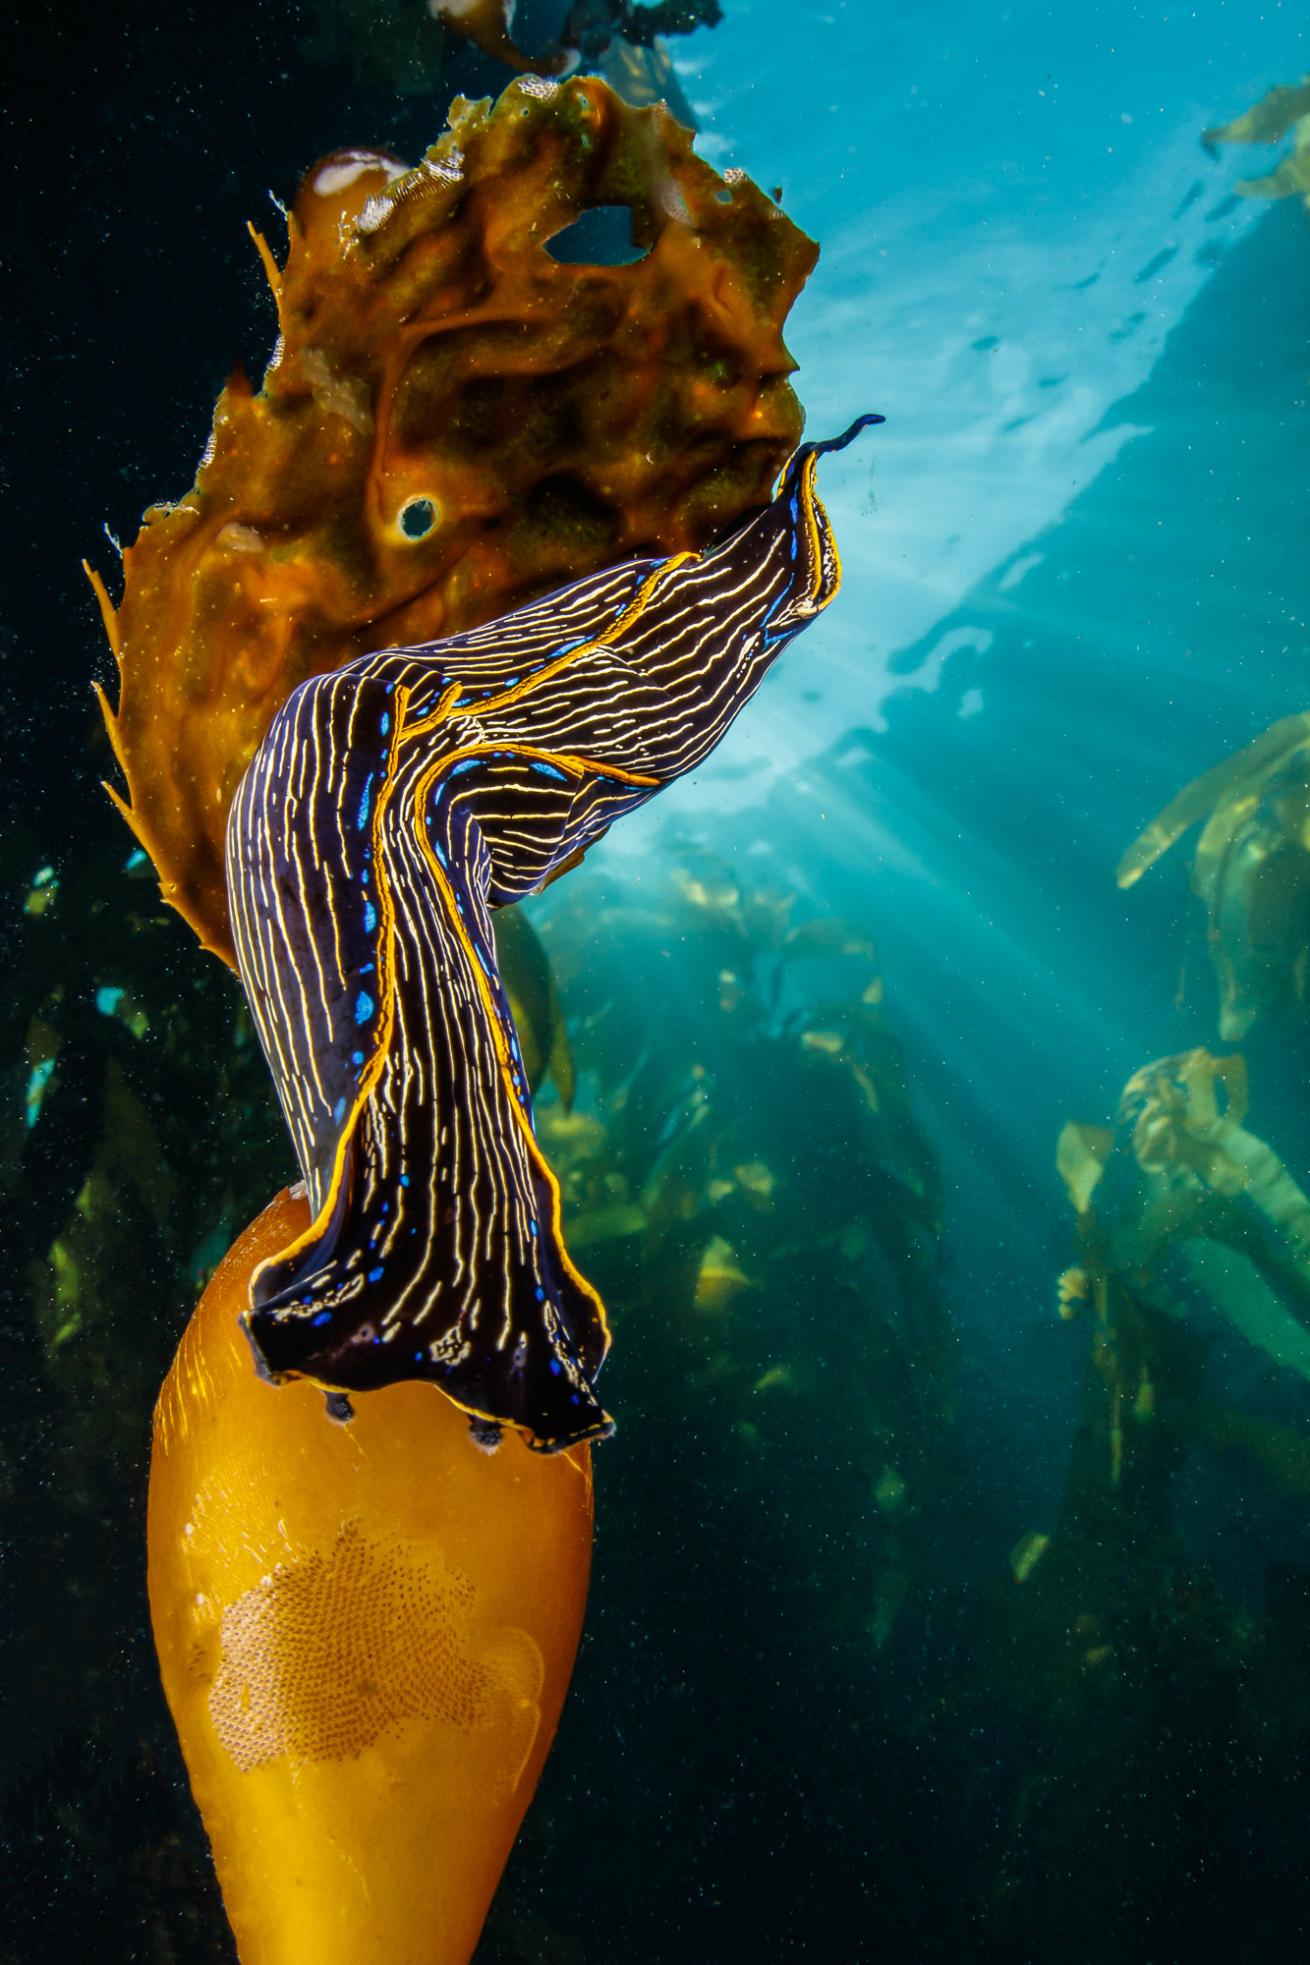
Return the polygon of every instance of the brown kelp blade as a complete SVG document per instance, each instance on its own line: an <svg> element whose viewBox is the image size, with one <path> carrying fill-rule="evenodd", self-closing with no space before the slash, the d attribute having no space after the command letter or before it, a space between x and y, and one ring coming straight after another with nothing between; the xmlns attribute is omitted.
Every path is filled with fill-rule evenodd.
<svg viewBox="0 0 1310 1965"><path fill-rule="evenodd" d="M692 153L692 137L661 108L632 109L596 78L558 84L529 76L491 105L455 102L448 131L414 171L376 153L342 152L312 171L289 218L290 248L281 269L257 239L275 292L281 335L259 391L237 374L218 401L210 446L192 489L178 505L155 505L125 559L122 603L108 613L122 684L110 730L129 785L134 828L156 863L164 893L210 947L231 960L221 852L230 799L274 713L299 682L379 647L413 645L477 625L570 579L633 555L698 549L764 503L802 428L781 328L816 249L749 180L726 181ZM564 235L584 211L626 206L637 257L627 265L571 264Z"/></svg>
<svg viewBox="0 0 1310 1965"><path fill-rule="evenodd" d="M1272 172L1239 182L1235 189L1245 196L1277 198L1300 195L1310 209L1310 75L1298 85L1273 87L1254 107L1224 126L1205 131L1203 141L1212 152L1219 143L1274 143L1290 133L1294 139L1293 149L1279 160Z"/></svg>
<svg viewBox="0 0 1310 1965"><path fill-rule="evenodd" d="M1281 719L1241 750L1224 759L1186 786L1134 841L1115 870L1119 887L1130 888L1184 833L1210 815L1219 804L1253 787L1300 745L1310 739L1310 715L1302 713Z"/></svg>

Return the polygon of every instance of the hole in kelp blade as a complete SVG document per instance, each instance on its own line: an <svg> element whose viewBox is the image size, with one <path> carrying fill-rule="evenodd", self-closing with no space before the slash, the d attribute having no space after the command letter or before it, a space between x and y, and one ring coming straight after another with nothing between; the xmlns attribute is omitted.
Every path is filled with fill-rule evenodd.
<svg viewBox="0 0 1310 1965"><path fill-rule="evenodd" d="M559 263L569 265L630 265L646 257L647 248L635 244L632 228L632 213L628 205L596 206L582 212L574 222L547 242L546 251Z"/></svg>
<svg viewBox="0 0 1310 1965"><path fill-rule="evenodd" d="M407 539L418 540L428 535L436 523L436 508L434 502L426 497L415 497L407 501L398 515L399 528Z"/></svg>

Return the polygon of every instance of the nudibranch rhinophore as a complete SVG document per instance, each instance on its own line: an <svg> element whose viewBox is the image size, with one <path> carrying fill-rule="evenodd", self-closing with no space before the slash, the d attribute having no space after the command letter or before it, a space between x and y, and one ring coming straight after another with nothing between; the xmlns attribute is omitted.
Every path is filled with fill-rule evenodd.
<svg viewBox="0 0 1310 1965"><path fill-rule="evenodd" d="M535 892L625 814L706 758L788 642L829 603L840 582L839 558L815 484L817 459L880 418L863 417L839 439L798 449L768 506L712 550L620 563L470 632L415 648L386 649L301 684L275 718L235 794L227 837L228 894L238 965L309 1193L310 1224L254 1271L245 1329L270 1378L305 1376L338 1393L427 1379L484 1425L512 1424L540 1451L558 1451L611 1430L593 1387L609 1341L602 1304L564 1249L558 1188L534 1138L529 1090L497 965L490 911Z"/></svg>

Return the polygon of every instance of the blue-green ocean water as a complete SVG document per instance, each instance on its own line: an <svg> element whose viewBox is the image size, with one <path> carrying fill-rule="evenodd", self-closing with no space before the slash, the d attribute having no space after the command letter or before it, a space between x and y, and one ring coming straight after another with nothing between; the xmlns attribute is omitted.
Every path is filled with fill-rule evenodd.
<svg viewBox="0 0 1310 1965"><path fill-rule="evenodd" d="M1202 912L1179 847L1131 891L1115 887L1118 855L1182 785L1306 704L1310 622L1310 215L1234 191L1288 147L1203 149L1200 136L1310 68L1310 28L1295 6L794 5L724 0L724 21L668 44L706 158L770 186L823 252L787 330L812 434L878 409L888 421L822 470L846 583L704 770L630 821L535 907L580 1077L573 1133L548 1086L540 1110L617 1333L603 1387L620 1432L597 1452L598 1536L589 1621L558 1741L477 1955L484 1965L732 1965L737 1959L1268 1961L1303 1948L1310 1923L1310 1561L1307 1374L1185 1292L1149 1327L1151 1392L1117 1483L1106 1455L1107 1363L1090 1321L1056 1316L1056 1278L1082 1256L1054 1152L1066 1120L1110 1128L1123 1084L1149 1061L1221 1042ZM238 355L258 374L273 331L242 228L324 151L358 142L418 154L454 93L493 91L505 75L464 53L427 89L367 52L391 46L395 9L127 10L92 22L32 20L6 112L30 185L10 206L7 879L17 950L6 1028L4 1504L10 1664L4 1819L15 1899L0 1957L189 1961L233 1956L153 1672L140 1551L149 1408L200 1275L291 1166L250 1059L235 1062L229 1010L181 928L156 923L95 785L109 767L84 700L108 666L76 564L189 483L217 390ZM1251 1129L1307 1185L1305 1012L1263 1018L1246 1037ZM56 1259L110 1117L121 1129L115 1208L75 1299ZM873 958L788 950L781 908L878 946L876 1017L855 1017ZM37 1020L61 1037L46 1105L27 1124ZM21 912L44 867L62 897L45 913ZM102 1007L106 987L146 1010L140 1031Z"/></svg>
<svg viewBox="0 0 1310 1965"><path fill-rule="evenodd" d="M945 1166L956 1313L968 1355L961 1388L994 1440L993 1474L1039 1514L1067 1426L1070 1365L1045 1317L1058 1194L1051 1145L1065 1117L1104 1118L1138 1064L1215 1038L1199 918L1186 913L1184 868L1166 863L1147 886L1119 895L1112 872L1128 842L1181 785L1300 705L1310 636L1310 552L1306 552L1310 283L1301 209L1233 198L1234 184L1269 168L1277 147L1204 153L1197 136L1305 70L1307 21L1299 8L1096 9L1073 27L1045 8L829 8L794 42L785 10L752 5L678 54L709 157L782 185L788 208L824 249L789 333L812 430L829 430L866 405L886 412L889 426L824 470L844 557L846 591L679 803L689 828L714 839L704 808L736 810L734 852L768 841L816 904L867 920L881 941L898 1018L914 1043L916 1095ZM1188 934L1193 986L1185 1014L1173 1009ZM1282 1123L1304 1126L1298 1080ZM671 800L638 821L657 835ZM636 825L613 845L643 851Z"/></svg>

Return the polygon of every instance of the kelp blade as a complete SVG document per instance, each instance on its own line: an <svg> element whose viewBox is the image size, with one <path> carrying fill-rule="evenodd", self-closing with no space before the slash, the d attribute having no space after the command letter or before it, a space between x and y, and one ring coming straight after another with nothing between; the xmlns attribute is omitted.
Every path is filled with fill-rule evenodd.
<svg viewBox="0 0 1310 1965"><path fill-rule="evenodd" d="M129 823L158 870L164 894L213 950L232 959L222 867L226 815L235 788L276 712L299 683L382 647L421 643L480 625L567 581L637 554L698 550L763 506L803 427L781 327L817 252L758 186L719 177L663 108L632 109L594 76L560 85L513 83L495 105L455 101L448 129L413 171L378 153L338 153L312 170L292 210L284 265L261 245L278 308L279 341L258 391L238 372L217 402L212 439L191 490L179 503L152 506L125 557L121 607L99 591L122 685L107 726L130 792ZM625 265L566 263L547 250L586 211L625 206L640 257Z"/></svg>
<svg viewBox="0 0 1310 1965"><path fill-rule="evenodd" d="M275 1389L258 1380L238 1324L253 1267L307 1225L306 1203L283 1193L235 1243L196 1309L156 1408L149 1505L149 1592L160 1670L244 1965L462 1965L469 1958L556 1729L581 1630L590 1558L593 1495L587 1448L542 1460L509 1435L493 1455L474 1446L465 1417L428 1386L405 1384L361 1398L349 1424L331 1422L320 1390L306 1383Z"/></svg>

